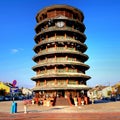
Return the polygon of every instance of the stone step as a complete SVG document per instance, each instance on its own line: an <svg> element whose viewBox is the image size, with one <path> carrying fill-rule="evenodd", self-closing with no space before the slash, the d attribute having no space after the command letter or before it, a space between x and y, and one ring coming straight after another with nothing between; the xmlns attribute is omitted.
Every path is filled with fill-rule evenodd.
<svg viewBox="0 0 120 120"><path fill-rule="evenodd" d="M63 97L59 97L61 98L56 98L55 106L69 106L70 105L68 99L67 99Z"/></svg>

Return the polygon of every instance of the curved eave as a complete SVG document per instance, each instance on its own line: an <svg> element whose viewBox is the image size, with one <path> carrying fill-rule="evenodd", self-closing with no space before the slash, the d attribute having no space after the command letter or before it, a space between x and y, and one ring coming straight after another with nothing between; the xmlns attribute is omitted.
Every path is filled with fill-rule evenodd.
<svg viewBox="0 0 120 120"><path fill-rule="evenodd" d="M87 80L91 78L91 77L84 74L79 73L75 73L69 74L71 73L68 74L64 73L66 74L61 73L57 74L59 73L54 74L53 72L52 74L48 74L38 75L34 77L30 78L34 81L35 81L39 79L48 78L77 78L75 77L80 78L81 78L85 80Z"/></svg>
<svg viewBox="0 0 120 120"><path fill-rule="evenodd" d="M58 16L51 18L47 18L38 23L37 24L34 29L35 29L36 33L38 31L36 31L38 27L39 29L39 26L43 25L48 23L49 20L58 21L58 20L61 21L59 20L66 21L70 21L75 23L76 22L82 26L84 30L82 31L84 32L86 28L84 24L82 22L75 19L68 18L66 17L60 18L58 19L59 16Z"/></svg>
<svg viewBox="0 0 120 120"><path fill-rule="evenodd" d="M66 28L62 27L64 28L52 27L47 29L46 29L41 32L39 32L39 33L35 35L34 39L37 44L36 38L37 40L37 36L38 37L43 34L45 34L51 32L59 32L64 31L71 32L76 34L76 33L81 35L83 37L82 42L84 43L86 39L86 35L78 30L73 29L69 27L64 27Z"/></svg>
<svg viewBox="0 0 120 120"><path fill-rule="evenodd" d="M37 13L36 17L37 23L38 21L39 16L40 16L45 13L47 13L47 11L54 9L58 9L56 8L61 9L59 8L63 9L67 9L79 14L81 16L82 16L81 22L82 21L84 20L84 15L82 11L76 8L69 5L61 4L58 4L50 6L44 8Z"/></svg>
<svg viewBox="0 0 120 120"><path fill-rule="evenodd" d="M67 40L67 37L65 41L65 39L63 40L64 39L55 40L51 40L49 41L45 40L34 46L33 50L34 50L37 54L36 49L43 45L49 44L52 43L65 42L69 43L67 42L75 43L80 45L84 48L82 52L85 52L87 49L87 45L77 40Z"/></svg>
<svg viewBox="0 0 120 120"><path fill-rule="evenodd" d="M46 90L72 90L70 89L74 90L72 89L79 90L88 90L91 88L85 85L71 85L67 84L69 85L55 86L50 86L46 85L42 86L37 86L32 89L33 91Z"/></svg>
<svg viewBox="0 0 120 120"><path fill-rule="evenodd" d="M72 54L74 57L74 55L78 55L82 57L84 60L84 61L88 60L89 57L87 55L77 51L67 51L61 50L63 51L55 51L49 52L38 54L37 55L33 57L33 61L36 61L36 58L43 56L46 56L52 54Z"/></svg>
<svg viewBox="0 0 120 120"><path fill-rule="evenodd" d="M32 67L32 68L34 71L38 68L42 67L55 66L64 65L62 66L66 65L70 65L83 67L85 70L88 70L90 67L87 65L83 63L79 62L74 62L76 61L70 62L66 62L62 61L64 62L55 62L47 63L39 64L37 65Z"/></svg>

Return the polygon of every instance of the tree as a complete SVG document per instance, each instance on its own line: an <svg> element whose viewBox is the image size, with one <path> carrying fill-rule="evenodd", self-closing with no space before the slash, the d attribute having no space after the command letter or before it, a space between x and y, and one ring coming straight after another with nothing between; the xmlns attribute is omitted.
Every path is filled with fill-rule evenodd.
<svg viewBox="0 0 120 120"><path fill-rule="evenodd" d="M109 90L107 93L109 97L112 93L113 92Z"/></svg>
<svg viewBox="0 0 120 120"><path fill-rule="evenodd" d="M5 96L5 89L0 89L0 95Z"/></svg>
<svg viewBox="0 0 120 120"><path fill-rule="evenodd" d="M120 85L118 85L117 88L117 94L120 94Z"/></svg>

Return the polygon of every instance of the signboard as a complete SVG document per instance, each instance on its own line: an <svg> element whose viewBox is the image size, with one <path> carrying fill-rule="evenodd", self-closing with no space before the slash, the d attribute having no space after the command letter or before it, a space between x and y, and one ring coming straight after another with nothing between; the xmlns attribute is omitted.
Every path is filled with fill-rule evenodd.
<svg viewBox="0 0 120 120"><path fill-rule="evenodd" d="M16 86L17 82L16 80L13 80L12 84L14 88Z"/></svg>
<svg viewBox="0 0 120 120"><path fill-rule="evenodd" d="M14 93L18 92L18 87L12 87L10 91L10 92Z"/></svg>

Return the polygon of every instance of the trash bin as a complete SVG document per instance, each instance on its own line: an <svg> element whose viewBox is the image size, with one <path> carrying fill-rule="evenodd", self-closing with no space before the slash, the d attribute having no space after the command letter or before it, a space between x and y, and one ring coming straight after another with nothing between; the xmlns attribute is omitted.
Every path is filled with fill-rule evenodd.
<svg viewBox="0 0 120 120"><path fill-rule="evenodd" d="M14 103L14 113L17 113L17 103Z"/></svg>
<svg viewBox="0 0 120 120"><path fill-rule="evenodd" d="M11 111L9 112L14 113L14 101L11 105Z"/></svg>
<svg viewBox="0 0 120 120"><path fill-rule="evenodd" d="M12 101L11 109L11 113L17 113L17 103L13 102Z"/></svg>

